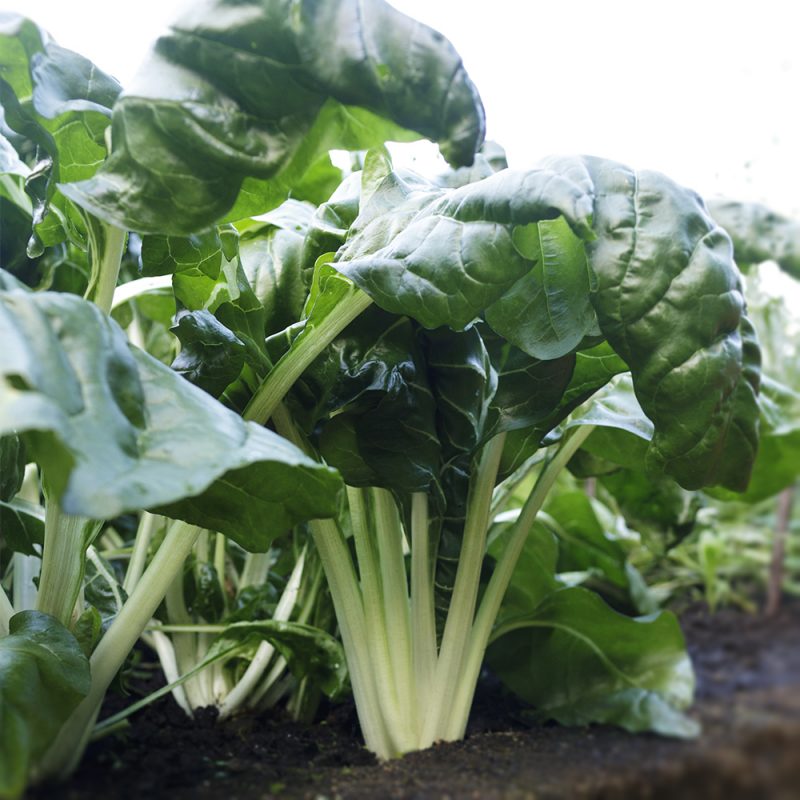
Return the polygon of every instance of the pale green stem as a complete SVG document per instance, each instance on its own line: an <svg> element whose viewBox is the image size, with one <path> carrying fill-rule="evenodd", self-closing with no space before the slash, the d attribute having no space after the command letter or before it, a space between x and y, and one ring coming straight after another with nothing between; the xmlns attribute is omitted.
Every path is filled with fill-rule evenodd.
<svg viewBox="0 0 800 800"><path fill-rule="evenodd" d="M193 621L185 605L183 569L175 575L164 596L168 622L180 625L187 625ZM197 649L200 633L174 633L172 638L179 675L186 673L203 659L198 657ZM209 705L211 701L202 673L197 673L183 684L187 699L192 710ZM198 542L206 533L202 530L197 537Z"/></svg>
<svg viewBox="0 0 800 800"><path fill-rule="evenodd" d="M93 525L98 527L102 523L90 521L83 517L64 514L55 498L49 497L46 505L44 542L36 610L54 615L66 628L71 625L75 604L78 597L84 572L86 543L92 539L87 528Z"/></svg>
<svg viewBox="0 0 800 800"><path fill-rule="evenodd" d="M151 644L156 651L166 682L172 684L178 681L180 676L175 650L171 640L164 632L155 629L150 632ZM188 716L192 716L192 710L182 684L177 684L172 689L173 698Z"/></svg>
<svg viewBox="0 0 800 800"><path fill-rule="evenodd" d="M119 274L120 265L124 251L127 232L97 219L93 224L87 224L91 244L92 274L90 284L85 294L85 299L92 301L107 314L111 311L114 294ZM102 236L102 242L98 236L98 230Z"/></svg>
<svg viewBox="0 0 800 800"><path fill-rule="evenodd" d="M156 291L159 292L165 292L171 290L173 277L171 274L160 276L146 277L127 282L115 288L110 308L113 310L126 303L144 294Z"/></svg>
<svg viewBox="0 0 800 800"><path fill-rule="evenodd" d="M331 520L312 520L309 525L329 586L348 664L352 688L361 727L367 747L380 758L387 759L397 755L391 743L381 712L378 689L371 668L371 656L368 645L368 634L361 591L347 544L336 523ZM278 433L302 449L307 448L285 409L279 402L275 410L274 424Z"/></svg>
<svg viewBox="0 0 800 800"><path fill-rule="evenodd" d="M259 646L254 657L242 677L228 694L220 708L220 718L224 718L236 712L244 703L261 679L275 651L274 644L264 640ZM306 553L305 548L297 561L275 610L273 619L277 621L288 621L296 603L300 588L304 568Z"/></svg>
<svg viewBox="0 0 800 800"><path fill-rule="evenodd" d="M83 753L106 690L164 597L175 576L181 573L183 564L200 532L199 528L183 523L174 523L170 528L164 541L122 609L99 643L90 660L92 681L89 693L61 729L57 738L43 760L41 771L42 776L66 777L73 771Z"/></svg>
<svg viewBox="0 0 800 800"><path fill-rule="evenodd" d="M373 488L372 493L375 512L375 520L382 585L385 626L385 634L388 639L393 679L392 683L397 697L397 718L390 723L389 730L393 735L398 747L403 751L415 750L419 734L418 709L413 678L413 659L411 642L409 594L403 549L403 533L396 505L390 493L386 489Z"/></svg>
<svg viewBox="0 0 800 800"><path fill-rule="evenodd" d="M474 477L471 483L462 543L454 587L447 616L433 688L419 747L425 747L442 738L442 727L451 711L458 685L462 678L463 664L468 639L474 616L489 521L492 496L506 435L501 432L485 445Z"/></svg>
<svg viewBox="0 0 800 800"><path fill-rule="evenodd" d="M35 582L39 575L41 563L40 559L36 556L13 553L13 605L16 611L32 610L36 609L38 592Z"/></svg>
<svg viewBox="0 0 800 800"><path fill-rule="evenodd" d="M369 639L364 616L364 609L356 575L345 540L335 523L330 520L315 520L310 523L313 538L327 577L347 659L357 711L367 747L380 758L387 759L397 755L385 727L379 700L379 689L375 684L372 668L372 656L368 644Z"/></svg>
<svg viewBox="0 0 800 800"><path fill-rule="evenodd" d="M305 370L325 349L341 331L365 310L372 302L369 296L357 289L354 294L339 304L340 305L305 336L301 334L296 344L277 364L257 390L246 407L243 415L246 420L255 421L263 425L270 419L278 405L292 386Z"/></svg>
<svg viewBox="0 0 800 800"><path fill-rule="evenodd" d="M411 586L412 646L414 665L414 682L416 687L418 708L422 710L428 708L431 698L431 680L435 673L437 658L437 647L432 569L429 530L428 499L426 494L418 492L412 495L411 526Z"/></svg>
<svg viewBox="0 0 800 800"><path fill-rule="evenodd" d="M364 610L365 623L368 636L372 671L376 685L382 688L377 697L385 720L397 720L398 696L392 674L391 656L384 611L384 601L376 538L371 528L367 490L347 486L348 505L357 559Z"/></svg>
<svg viewBox="0 0 800 800"><path fill-rule="evenodd" d="M222 534L216 532L215 540L214 565L218 578L223 597L227 597L225 582L226 566L226 537Z"/></svg>
<svg viewBox="0 0 800 800"><path fill-rule="evenodd" d="M528 536L540 510L559 474L595 428L590 425L580 425L564 441L554 456L544 466L514 525L509 541L496 565L484 595L469 637L469 642L461 677L449 719L445 720L441 735L447 740L455 740L463 737L486 648L503 599Z"/></svg>
<svg viewBox="0 0 800 800"><path fill-rule="evenodd" d="M239 591L249 586L261 586L267 579L272 562L272 555L268 552L264 553L248 553L245 559L244 565L239 580Z"/></svg>
<svg viewBox="0 0 800 800"><path fill-rule="evenodd" d="M1 584L0 587L0 636L6 636L9 632L9 623L11 618L15 612L14 608Z"/></svg>
<svg viewBox="0 0 800 800"><path fill-rule="evenodd" d="M38 556L14 553L12 558L13 574L12 599L15 612L36 609L38 590L35 582L39 575L41 562ZM36 464L30 463L25 468L23 482L17 497L32 504L37 509L41 509L40 496L39 470Z"/></svg>
<svg viewBox="0 0 800 800"><path fill-rule="evenodd" d="M123 586L128 595L134 590L143 572L152 539L162 518L143 510L141 515L132 553L124 579Z"/></svg>
<svg viewBox="0 0 800 800"><path fill-rule="evenodd" d="M154 620L153 623L146 628L147 632L154 631L160 631L164 633L191 633L195 634L202 633L214 634L217 635L223 633L227 630L227 626L219 624L191 623L192 624L163 624Z"/></svg>

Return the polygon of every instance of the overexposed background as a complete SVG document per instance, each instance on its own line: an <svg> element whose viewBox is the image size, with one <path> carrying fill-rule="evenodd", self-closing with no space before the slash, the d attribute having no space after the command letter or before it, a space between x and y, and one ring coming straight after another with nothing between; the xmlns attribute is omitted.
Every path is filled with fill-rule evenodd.
<svg viewBox="0 0 800 800"><path fill-rule="evenodd" d="M564 2L533 0L493 0L479 3L466 0L394 0L396 8L440 30L455 44L481 93L487 112L488 136L505 146L512 166L524 167L551 153L587 153L616 159L638 168L657 169L705 195L764 202L779 211L800 219L800 50L794 4L785 0L672 0L668 3L643 0L571 0ZM188 0L140 0L126 4L103 0L0 0L0 8L22 12L46 28L62 45L81 52L126 84L151 42L176 16Z"/></svg>

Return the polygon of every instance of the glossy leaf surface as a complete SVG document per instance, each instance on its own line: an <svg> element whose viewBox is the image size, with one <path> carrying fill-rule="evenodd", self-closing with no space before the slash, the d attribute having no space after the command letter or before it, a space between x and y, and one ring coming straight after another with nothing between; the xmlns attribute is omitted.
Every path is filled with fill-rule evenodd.
<svg viewBox="0 0 800 800"><path fill-rule="evenodd" d="M334 513L340 481L333 471L308 459L283 439L238 417L150 356L129 346L120 328L92 305L73 296L14 292L0 296L0 329L8 346L1 361L4 380L0 397L0 431L25 431L33 455L45 469L66 513L109 519L124 511L148 508L230 535L246 547L266 547L271 537L300 520Z"/></svg>
<svg viewBox="0 0 800 800"><path fill-rule="evenodd" d="M10 618L10 635L0 638L0 798L15 798L21 796L26 784L29 770L45 752L63 724L90 689L89 663L72 634L49 615L33 611L23 611Z"/></svg>
<svg viewBox="0 0 800 800"><path fill-rule="evenodd" d="M420 134L439 142L446 157L457 165L470 163L483 138L483 113L477 93L452 46L440 34L402 15L382 0L325 0L318 2L208 0L192 4L161 38L114 109L112 157L93 180L63 188L72 200L109 222L138 231L188 234L214 223L229 211L233 220L263 212L283 201L309 168L331 148L365 149L391 139L417 138Z"/></svg>

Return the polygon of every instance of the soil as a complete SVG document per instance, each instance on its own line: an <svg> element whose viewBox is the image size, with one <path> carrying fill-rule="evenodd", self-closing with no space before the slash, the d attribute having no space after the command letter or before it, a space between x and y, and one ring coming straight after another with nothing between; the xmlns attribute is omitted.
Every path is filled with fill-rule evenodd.
<svg viewBox="0 0 800 800"><path fill-rule="evenodd" d="M91 746L78 772L68 785L38 789L31 800L145 799L150 800L268 800L272 798L340 798L344 800L477 798L519 800L649 798L657 799L794 800L800 799L800 602L794 601L771 619L724 610L712 617L702 608L691 608L681 616L698 677L697 701L693 714L702 722L704 733L697 741L676 741L599 726L571 730L553 726L526 727L521 721L520 709L490 681L480 688L466 740L442 745L381 765L362 747L352 705L333 706L321 724L309 726L292 723L276 714L215 724L215 713L206 710L192 723L168 697L138 714L123 737L109 737Z"/></svg>

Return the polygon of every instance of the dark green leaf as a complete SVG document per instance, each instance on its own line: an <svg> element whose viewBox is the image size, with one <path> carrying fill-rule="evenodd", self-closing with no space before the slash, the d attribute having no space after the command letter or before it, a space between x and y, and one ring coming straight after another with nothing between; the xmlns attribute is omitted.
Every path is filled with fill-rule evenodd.
<svg viewBox="0 0 800 800"><path fill-rule="evenodd" d="M794 483L800 474L800 394L786 386L765 377L759 398L761 425L761 434L758 452L747 491L742 494L734 493L719 489L709 492L717 497L741 502L756 503L773 496Z"/></svg>
<svg viewBox="0 0 800 800"><path fill-rule="evenodd" d="M12 433L8 435L0 437L0 501L7 501L14 497L22 486L27 459L24 446L19 437Z"/></svg>
<svg viewBox="0 0 800 800"><path fill-rule="evenodd" d="M433 329L445 325L461 331L512 288L515 282L531 270L533 262L516 246L514 228L563 215L580 234L590 236L591 198L573 181L549 170L522 172L507 170L473 184L450 190L440 189L434 184L412 183L395 173L386 179L362 207L344 247L337 253L336 266L383 308L394 313L410 315L424 326Z"/></svg>
<svg viewBox="0 0 800 800"><path fill-rule="evenodd" d="M758 422L756 397L759 375L759 353L752 327L746 317L739 273L733 262L730 239L709 215L699 197L656 172L636 172L617 163L594 158L550 160L546 165L569 177L594 196L593 226L597 238L587 246L590 264L597 277L597 291L591 295L603 335L631 369L637 398L656 428L647 455L647 467L655 473L666 472L688 489L717 483L736 490L745 489L756 450Z"/></svg>
<svg viewBox="0 0 800 800"><path fill-rule="evenodd" d="M7 546L12 552L30 555L38 554L33 545L42 545L44 538L44 509L40 506L18 498L5 502L0 502L0 549Z"/></svg>
<svg viewBox="0 0 800 800"><path fill-rule="evenodd" d="M593 722L613 723L634 732L649 730L668 736L693 737L699 732L698 724L681 713L691 702L694 689L694 676L677 619L669 612L632 619L613 611L596 595L579 587L560 589L548 596L534 611L505 624L504 629L510 631L496 640L487 653L489 664L513 691L536 708L536 717L543 719L554 719L565 725L583 725Z"/></svg>
<svg viewBox="0 0 800 800"><path fill-rule="evenodd" d="M439 34L399 13L381 0L329 0L298 4L283 0L244 5L236 0L209 0L193 4L157 43L132 84L114 108L113 152L105 168L93 180L64 188L71 199L107 221L133 230L185 234L207 227L235 207L229 218L242 219L278 205L329 149L365 149L391 139L408 139L412 130L440 142L444 155L455 164L470 163L483 138L483 113L478 96L452 46Z"/></svg>
<svg viewBox="0 0 800 800"><path fill-rule="evenodd" d="M321 442L323 455L334 466L342 470L346 481L362 486L365 479L371 484L408 492L426 490L437 478L440 461L440 447L437 435L434 398L428 383L423 355L417 342L414 326L407 318L394 318L379 309L371 308L359 316L306 372L294 395L295 407L300 406L309 431L322 417L345 409L323 425Z"/></svg>
<svg viewBox="0 0 800 800"><path fill-rule="evenodd" d="M269 337L301 319L307 292L303 279L303 268L302 251L304 240L314 209L308 205L292 201L288 201L267 217L266 223L247 228L242 234L239 245L239 252L243 269L255 296L263 306L266 318L264 334Z"/></svg>
<svg viewBox="0 0 800 800"><path fill-rule="evenodd" d="M549 499L543 508L554 524L553 531L559 539L558 572L574 572L581 571L594 572L619 587L627 590L628 580L625 566L627 558L627 552L614 537L609 535L597 515L590 499L582 490L560 491Z"/></svg>
<svg viewBox="0 0 800 800"><path fill-rule="evenodd" d="M513 239L518 249L535 264L502 297L486 309L486 321L496 332L528 354L540 359L556 359L573 352L586 336L598 334L596 315L590 301L593 279L583 243L562 217L518 227L513 231Z"/></svg>
<svg viewBox="0 0 800 800"><path fill-rule="evenodd" d="M613 497L627 522L639 532L652 552L661 553L677 544L692 531L700 502L697 494L682 489L669 478L650 477L638 469L618 469L600 477L599 482Z"/></svg>
<svg viewBox="0 0 800 800"><path fill-rule="evenodd" d="M181 342L181 351L171 365L173 370L215 397L219 397L232 382L238 378L245 363L246 345L224 326L208 311L201 310L192 312L182 311L176 317L176 324L171 330Z"/></svg>
<svg viewBox="0 0 800 800"><path fill-rule="evenodd" d="M514 358L508 358L508 366L499 366L501 373L497 400L502 419L508 408L515 410L512 420L517 417L516 408L526 412L531 406L535 413L534 419L540 419L532 427L516 429L512 426L507 435L500 472L506 476L521 466L541 445L544 438L581 404L603 387L616 375L627 371L628 367L606 342L589 349L579 351L575 356L575 365L568 383L560 397L555 394L563 385L563 376L571 362L571 356L554 362L538 362L517 352ZM549 399L544 406L539 403L539 397L555 399L555 408L548 410L553 400ZM540 408L548 412L544 419L540 418ZM516 367L518 363L523 367L521 374ZM537 390L532 396L528 387ZM533 367L533 376L526 368ZM531 383L531 377L536 378L536 383Z"/></svg>
<svg viewBox="0 0 800 800"><path fill-rule="evenodd" d="M31 767L41 758L63 724L90 689L89 663L72 634L51 616L36 611L23 611L10 618L10 634L0 639L0 786L0 798L17 798L23 793Z"/></svg>
<svg viewBox="0 0 800 800"><path fill-rule="evenodd" d="M550 529L540 522L536 521L527 537L502 604L498 617L498 624L527 613L538 606L546 597L561 585L555 577L559 552L558 542ZM495 560L499 560L508 542L517 515L512 514L509 519L497 522L491 531L487 551Z"/></svg>

